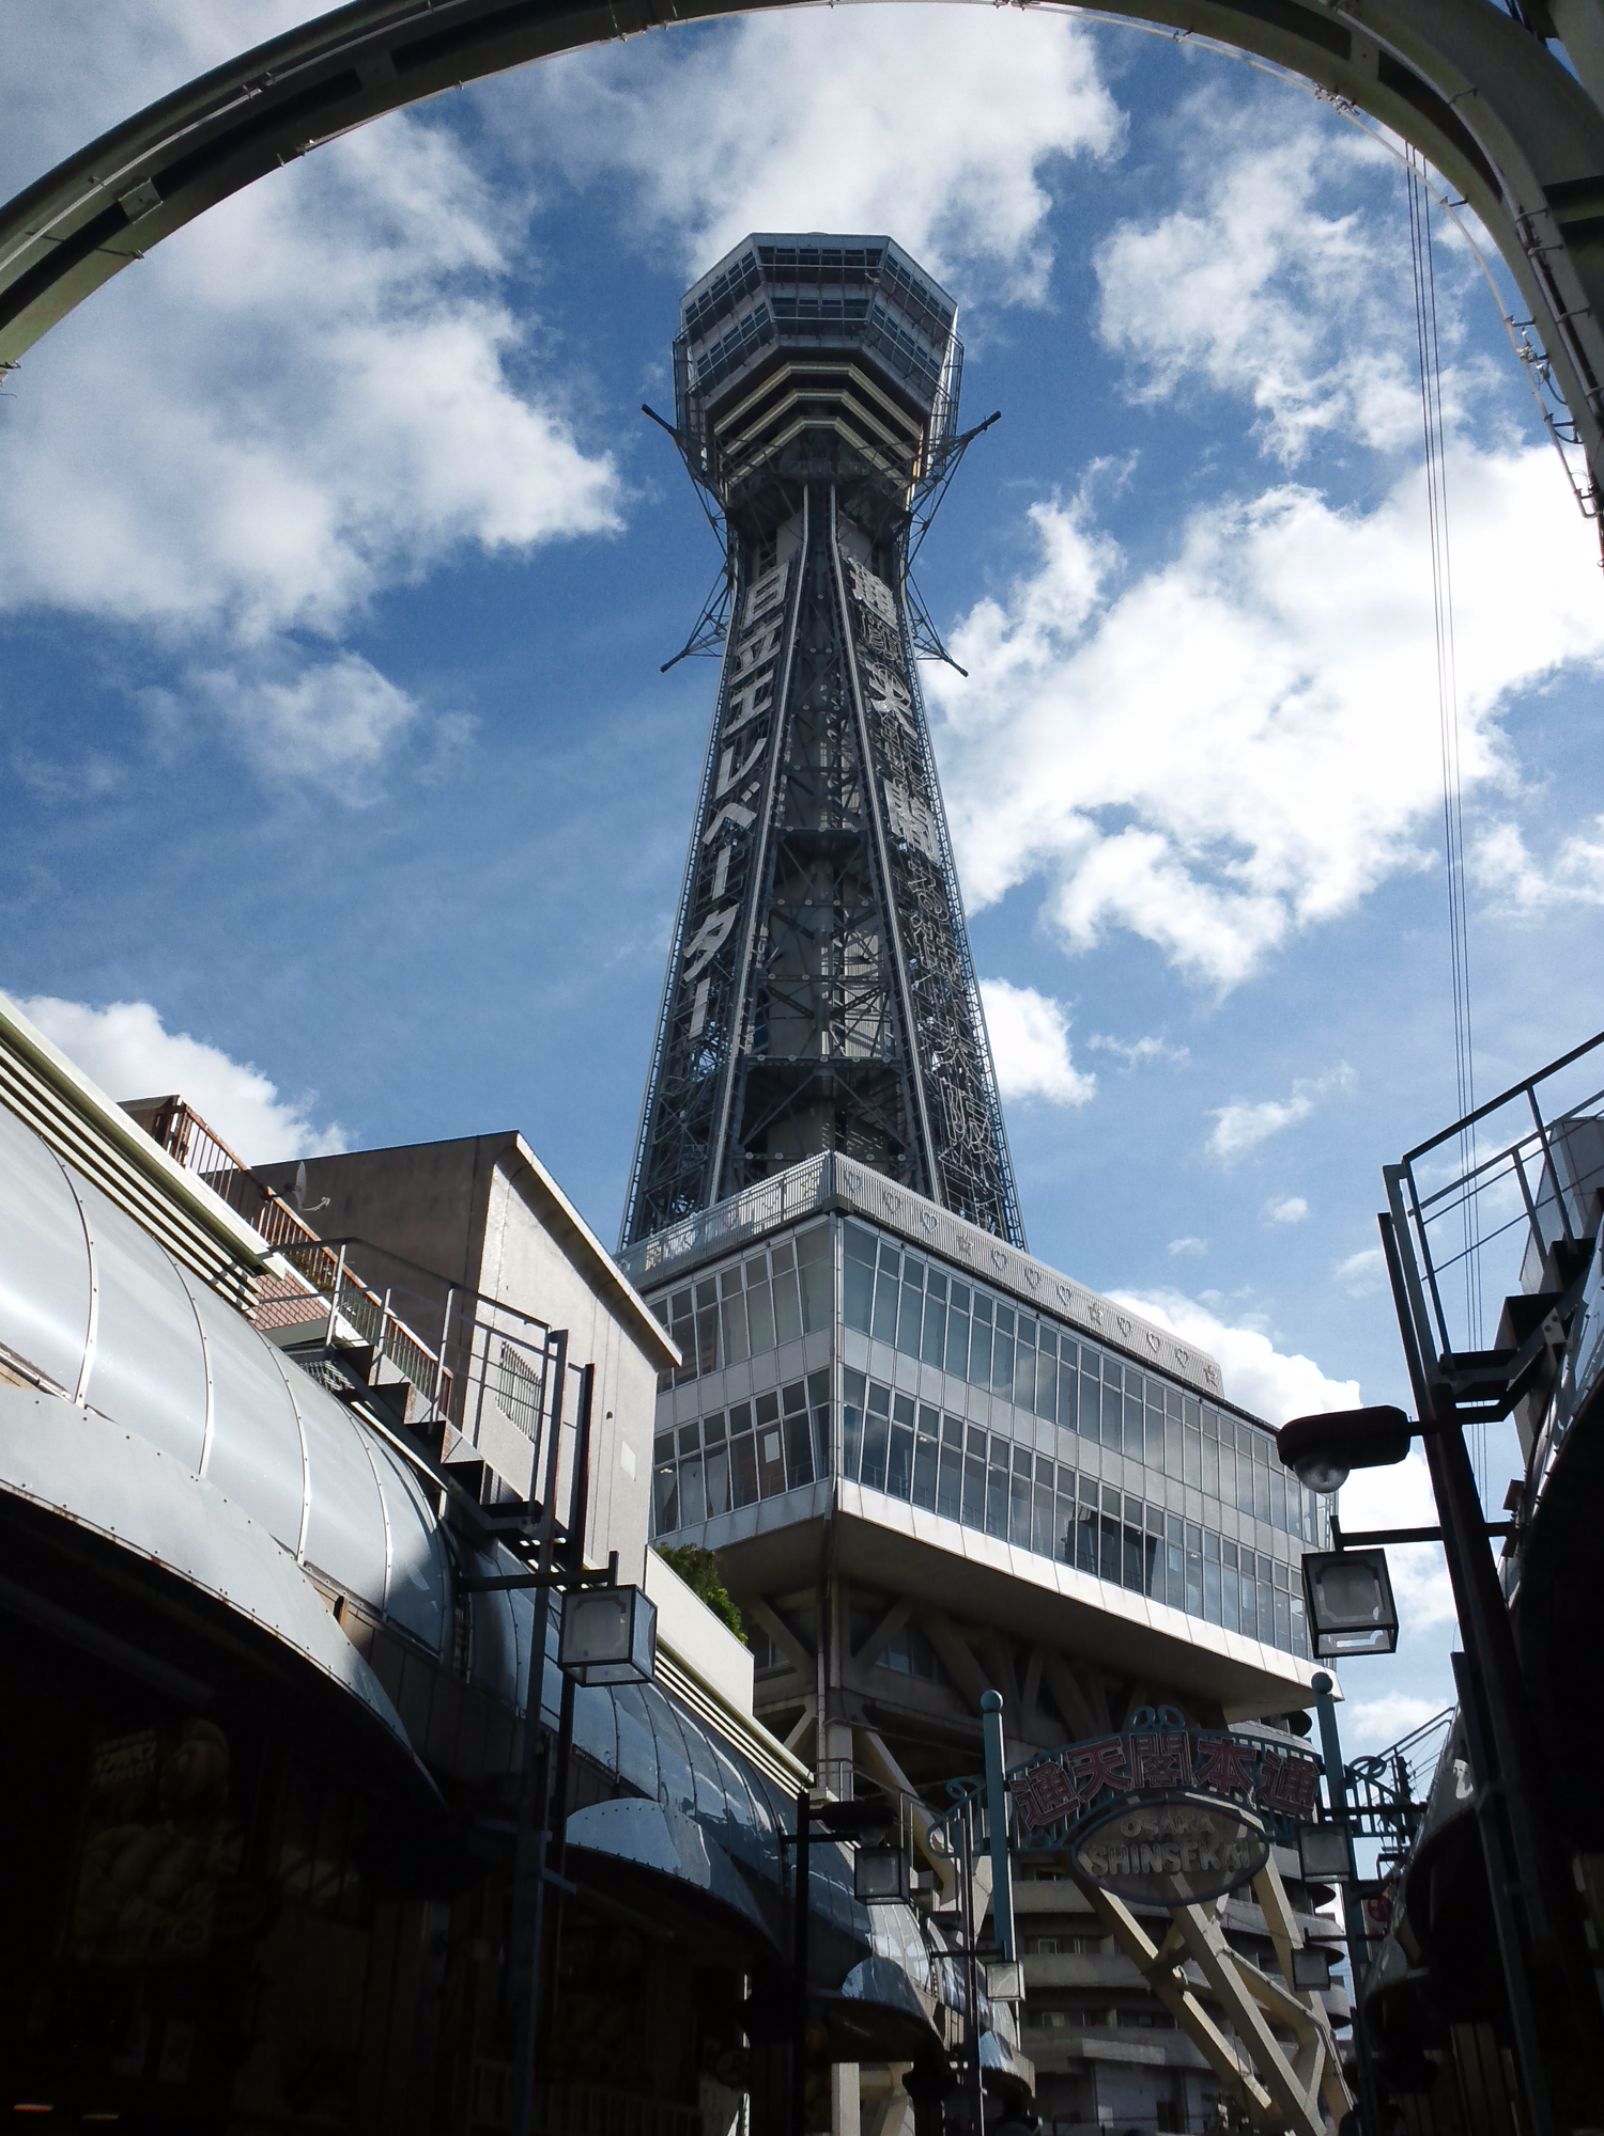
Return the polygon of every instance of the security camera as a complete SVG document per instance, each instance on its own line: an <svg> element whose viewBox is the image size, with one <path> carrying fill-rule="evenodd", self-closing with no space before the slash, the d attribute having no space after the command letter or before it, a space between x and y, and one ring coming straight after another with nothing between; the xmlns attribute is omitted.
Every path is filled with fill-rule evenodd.
<svg viewBox="0 0 1604 2136"><path fill-rule="evenodd" d="M1405 1458L1416 1427L1397 1407L1383 1405L1348 1411L1323 1413L1289 1420L1276 1433L1278 1455L1283 1465L1293 1470L1304 1487L1324 1496L1337 1492L1355 1468L1397 1464Z"/></svg>

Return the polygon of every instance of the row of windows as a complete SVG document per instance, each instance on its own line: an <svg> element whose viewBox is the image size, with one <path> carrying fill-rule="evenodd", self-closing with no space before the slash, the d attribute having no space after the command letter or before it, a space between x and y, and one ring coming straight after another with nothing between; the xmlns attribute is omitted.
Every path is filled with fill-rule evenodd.
<svg viewBox="0 0 1604 2136"><path fill-rule="evenodd" d="M1113 2028L1122 2029L1177 2030L1177 2022L1171 2014L1155 2005L1073 2008L1042 2008L1028 2000L1023 2010L1023 2023L1028 2030L1051 2031Z"/></svg>
<svg viewBox="0 0 1604 2136"><path fill-rule="evenodd" d="M754 350L775 338L774 324L766 305L759 305L733 326L714 345L695 356L696 389L705 394L729 377L745 363Z"/></svg>
<svg viewBox="0 0 1604 2136"><path fill-rule="evenodd" d="M706 331L721 314L731 310L739 299L757 289L761 281L757 263L751 251L745 251L723 272L714 277L708 284L683 310L683 329L689 337L696 338Z"/></svg>
<svg viewBox="0 0 1604 2136"><path fill-rule="evenodd" d="M1060 1427L1059 1454L1074 1458L1071 1433L1113 1448L1307 1542L1318 1540L1318 1507L1273 1456L1271 1437L1177 1387L1124 1362L856 1223L844 1224L843 1323Z"/></svg>
<svg viewBox="0 0 1604 2136"><path fill-rule="evenodd" d="M848 1478L1010 1543L1288 1652L1307 1653L1302 1596L1286 1564L1089 1476L1061 1463L848 1370L843 1376L842 1469Z"/></svg>
<svg viewBox="0 0 1604 2136"><path fill-rule="evenodd" d="M684 1362L677 1371L660 1377L660 1386L684 1382L829 1327L833 1316L829 1226L822 1222L752 1254L741 1263L680 1288L655 1301L652 1309L680 1349Z"/></svg>
<svg viewBox="0 0 1604 2136"><path fill-rule="evenodd" d="M843 1379L841 1466L848 1479L1286 1652L1307 1652L1301 1591L1287 1564L1099 1480L848 1370ZM831 1467L829 1375L822 1371L657 1435L654 1444L654 1538L699 1527L707 1520L814 1481ZM901 1663L906 1674L929 1673L910 1650Z"/></svg>
<svg viewBox="0 0 1604 2136"><path fill-rule="evenodd" d="M654 1537L701 1525L704 1521L805 1484L826 1471L829 1463L829 1373L817 1373L679 1428L657 1434L654 1444Z"/></svg>
<svg viewBox="0 0 1604 2136"><path fill-rule="evenodd" d="M864 331L864 345L878 350L900 376L916 375L924 389L933 393L940 383L940 360L921 344L882 306L877 305Z"/></svg>
<svg viewBox="0 0 1604 2136"><path fill-rule="evenodd" d="M894 293L896 301L937 344L944 346L952 330L955 314L950 304L938 294L934 286L910 273L895 258L888 256L883 265L882 278L885 285Z"/></svg>

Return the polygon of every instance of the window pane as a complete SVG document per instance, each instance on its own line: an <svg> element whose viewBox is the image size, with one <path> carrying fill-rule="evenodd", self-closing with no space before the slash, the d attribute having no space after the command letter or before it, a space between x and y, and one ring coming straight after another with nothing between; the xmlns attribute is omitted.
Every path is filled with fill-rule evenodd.
<svg viewBox="0 0 1604 2136"><path fill-rule="evenodd" d="M937 1506L938 1439L939 1420L937 1411L922 1404L918 1412L912 1497L915 1504L928 1510Z"/></svg>
<svg viewBox="0 0 1604 2136"><path fill-rule="evenodd" d="M1007 1541L1009 1529L1009 1500L1010 1478L1007 1462L1007 1441L993 1433L990 1443L990 1460L987 1477L986 1532L997 1539Z"/></svg>
<svg viewBox="0 0 1604 2136"><path fill-rule="evenodd" d="M1031 1456L1027 1450L1016 1447L1014 1451L1010 1501L1009 1540L1014 1546L1028 1550L1032 1544L1032 1489Z"/></svg>
<svg viewBox="0 0 1604 2136"><path fill-rule="evenodd" d="M1038 1350L1035 1380L1035 1410L1038 1417L1048 1422L1056 1421L1057 1399L1058 1367L1055 1351L1050 1340Z"/></svg>
<svg viewBox="0 0 1604 2136"><path fill-rule="evenodd" d="M909 1396L900 1393L894 1396L892 1425L886 1487L889 1494L904 1500L910 1497L912 1484L914 1403Z"/></svg>
<svg viewBox="0 0 1604 2136"><path fill-rule="evenodd" d="M960 1444L948 1439L944 1433L940 1451L937 1496L937 1512L945 1518L955 1521L960 1520L962 1511L963 1458Z"/></svg>
<svg viewBox="0 0 1604 2136"><path fill-rule="evenodd" d="M994 1341L991 1381L991 1388L994 1393L1005 1398L1013 1399L1014 1340L1011 1335L1004 1334L999 1326Z"/></svg>
<svg viewBox="0 0 1604 2136"><path fill-rule="evenodd" d="M774 1278L774 1298L777 1342L782 1343L798 1339L802 1331L800 1304L797 1276L794 1268L781 1272L777 1266L779 1249L776 1249L776 1270Z"/></svg>
<svg viewBox="0 0 1604 2136"><path fill-rule="evenodd" d="M900 1286L895 1273L882 1266L877 1282L873 1313L872 1332L877 1339L891 1343L895 1341L897 1311L900 1297Z"/></svg>
<svg viewBox="0 0 1604 2136"><path fill-rule="evenodd" d="M1184 1434L1184 1479L1187 1484L1196 1488L1201 1486L1201 1435L1198 1430L1188 1427Z"/></svg>
<svg viewBox="0 0 1604 2136"><path fill-rule="evenodd" d="M1076 1534L1076 1562L1079 1569L1095 1576L1098 1571L1097 1526L1098 1519L1097 1500L1097 1486L1083 1477L1079 1483L1080 1499L1077 1511Z"/></svg>
<svg viewBox="0 0 1604 2136"><path fill-rule="evenodd" d="M945 1370L960 1378L967 1377L970 1324L967 1310L959 1305L960 1293L966 1301L968 1295L964 1287L955 1283L947 1317Z"/></svg>
<svg viewBox="0 0 1604 2136"><path fill-rule="evenodd" d="M968 1377L971 1385L988 1388L990 1384L992 1349L992 1331L989 1321L989 1307L983 1317L980 1309L985 1302L977 1297L971 1336Z"/></svg>
<svg viewBox="0 0 1604 2136"><path fill-rule="evenodd" d="M1201 1531L1196 1525L1188 1523L1185 1532L1185 1607L1189 1613L1199 1617L1203 1614L1203 1573Z"/></svg>
<svg viewBox="0 0 1604 2136"><path fill-rule="evenodd" d="M803 1323L805 1332L817 1332L830 1326L832 1272L829 1260L816 1257L801 1259L802 1239L798 1240ZM802 1236L825 1238L822 1228L818 1233Z"/></svg>
<svg viewBox="0 0 1604 2136"><path fill-rule="evenodd" d="M1037 1458L1034 1490L1032 1548L1036 1553L1051 1557L1056 1556L1055 1497L1053 1482L1054 1463L1041 1456Z"/></svg>
<svg viewBox="0 0 1604 2136"><path fill-rule="evenodd" d="M785 1420L786 1464L789 1483L792 1487L812 1481L814 1474L814 1459L808 1410L804 1408L800 1413L788 1415Z"/></svg>
<svg viewBox="0 0 1604 2136"><path fill-rule="evenodd" d="M1124 1418L1124 1451L1130 1457L1139 1461L1143 1458L1144 1444L1143 1405L1139 1394L1127 1392L1124 1398L1123 1410Z"/></svg>
<svg viewBox="0 0 1604 2136"><path fill-rule="evenodd" d="M745 1361L749 1355L745 1306L741 1295L723 1297L721 1304L721 1317L725 1362L736 1363Z"/></svg>
<svg viewBox="0 0 1604 2136"><path fill-rule="evenodd" d="M946 1306L935 1296L933 1288L926 1301L920 1356L924 1363L941 1368L944 1362L946 1335Z"/></svg>
<svg viewBox="0 0 1604 2136"><path fill-rule="evenodd" d="M748 1288L747 1305L752 1353L756 1355L774 1349L773 1311L770 1287L766 1280Z"/></svg>
<svg viewBox="0 0 1604 2136"><path fill-rule="evenodd" d="M1217 1441L1205 1434L1202 1440L1202 1489L1210 1497L1219 1497L1219 1466Z"/></svg>
<svg viewBox="0 0 1604 2136"><path fill-rule="evenodd" d="M758 1496L757 1461L754 1441L750 1431L732 1438L730 1448L731 1474L731 1492L733 1505L739 1508L755 1502Z"/></svg>
<svg viewBox="0 0 1604 2136"><path fill-rule="evenodd" d="M964 1524L980 1530L985 1528L985 1451L986 1433L976 1428L967 1430L965 1446L962 1515Z"/></svg>
<svg viewBox="0 0 1604 2136"><path fill-rule="evenodd" d="M778 1423L762 1427L757 1434L760 1495L766 1498L782 1494L786 1488L782 1433Z"/></svg>
<svg viewBox="0 0 1604 2136"><path fill-rule="evenodd" d="M889 1397L887 1389L875 1383L870 1383L865 1417L862 1471L862 1481L865 1487L883 1491L885 1485L889 1438Z"/></svg>

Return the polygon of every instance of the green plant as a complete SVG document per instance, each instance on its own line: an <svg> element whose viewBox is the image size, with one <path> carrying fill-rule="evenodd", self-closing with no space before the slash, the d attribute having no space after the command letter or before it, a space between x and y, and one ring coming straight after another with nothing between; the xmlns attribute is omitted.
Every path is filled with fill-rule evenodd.
<svg viewBox="0 0 1604 2136"><path fill-rule="evenodd" d="M685 1583L743 1644L748 1643L740 1611L724 1585L715 1552L700 1546L686 1545L659 1547L659 1555Z"/></svg>

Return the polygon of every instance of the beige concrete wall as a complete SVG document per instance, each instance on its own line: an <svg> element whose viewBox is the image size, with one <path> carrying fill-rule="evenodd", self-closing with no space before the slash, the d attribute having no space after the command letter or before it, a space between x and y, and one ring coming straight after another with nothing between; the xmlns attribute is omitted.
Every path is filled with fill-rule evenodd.
<svg viewBox="0 0 1604 2136"><path fill-rule="evenodd" d="M597 1241L518 1135L505 1132L436 1143L306 1160L307 1219L325 1238L355 1237L372 1243L350 1248L351 1263L371 1289L392 1288L394 1309L430 1347L438 1345L448 1286L483 1293L517 1311L456 1305L446 1355L457 1382L454 1417L483 1457L516 1492L539 1492L532 1441L497 1396L499 1344L506 1339L516 1354L538 1335L515 1317L520 1311L569 1332L571 1363L597 1365L586 1552L595 1563L617 1549L623 1579L641 1581L649 1528L650 1464L657 1372L667 1358L665 1339ZM565 1459L559 1475L558 1507L566 1513L578 1386L570 1374L565 1398ZM267 1182L288 1193L294 1167L262 1167ZM399 1257L434 1273L420 1275Z"/></svg>
<svg viewBox="0 0 1604 2136"><path fill-rule="evenodd" d="M590 1255L580 1258L553 1229L554 1210L517 1144L500 1153L489 1182L478 1289L530 1311L569 1331L571 1362L597 1365L586 1554L595 1563L617 1549L622 1579L642 1582L649 1529L652 1442L659 1361L656 1345L623 1300L610 1266L598 1268ZM566 1509L572 1442L566 1432L558 1504ZM571 1375L565 1409L572 1420L578 1391Z"/></svg>

